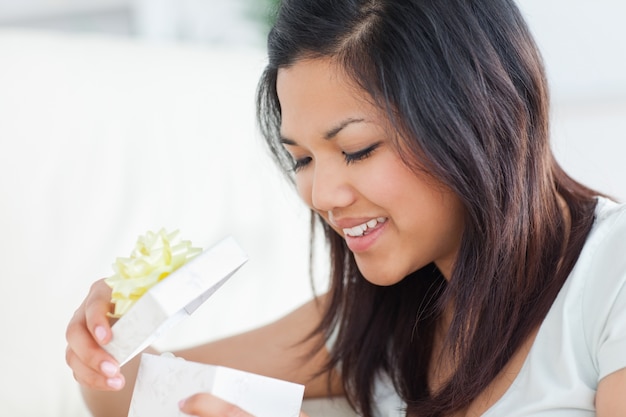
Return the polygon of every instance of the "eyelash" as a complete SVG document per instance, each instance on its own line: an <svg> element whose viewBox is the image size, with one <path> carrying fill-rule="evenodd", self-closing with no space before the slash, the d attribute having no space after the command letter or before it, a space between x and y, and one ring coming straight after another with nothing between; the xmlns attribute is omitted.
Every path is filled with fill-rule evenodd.
<svg viewBox="0 0 626 417"><path fill-rule="evenodd" d="M300 170L306 166L310 162L312 158L308 157L300 159L299 159L295 161L292 170L296 173L300 171Z"/></svg>
<svg viewBox="0 0 626 417"><path fill-rule="evenodd" d="M362 150L353 153L349 153L343 152L344 157L347 164L349 165L356 162L363 160L369 157L378 147L381 143L377 143Z"/></svg>
<svg viewBox="0 0 626 417"><path fill-rule="evenodd" d="M367 158L380 146L380 143L377 143L364 149L356 152L351 153L341 152L343 153L346 164L349 165ZM301 159L296 160L293 167L293 171L297 173L299 171L308 165L312 159L311 157L306 157Z"/></svg>

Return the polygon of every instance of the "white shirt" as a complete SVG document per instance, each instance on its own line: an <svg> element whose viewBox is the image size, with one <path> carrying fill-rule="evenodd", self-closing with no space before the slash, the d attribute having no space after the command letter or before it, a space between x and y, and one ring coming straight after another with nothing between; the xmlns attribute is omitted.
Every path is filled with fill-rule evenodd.
<svg viewBox="0 0 626 417"><path fill-rule="evenodd" d="M519 373L508 390L483 416L488 417L595 417L594 401L598 382L609 374L626 367L626 205L620 205L604 198L599 198L594 224L576 264L540 327L538 334ZM375 400L375 416L380 417L403 417L404 406L387 378L381 378L376 385Z"/></svg>

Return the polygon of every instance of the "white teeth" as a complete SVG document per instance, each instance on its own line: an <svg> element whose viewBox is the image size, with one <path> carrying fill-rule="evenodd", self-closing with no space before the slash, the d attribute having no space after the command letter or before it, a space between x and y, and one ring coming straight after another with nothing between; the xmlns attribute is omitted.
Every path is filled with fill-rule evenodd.
<svg viewBox="0 0 626 417"><path fill-rule="evenodd" d="M351 236L361 236L363 235L365 230L359 225L352 228L344 229L343 228L344 234Z"/></svg>
<svg viewBox="0 0 626 417"><path fill-rule="evenodd" d="M363 236L368 229L376 227L380 223L384 223L387 219L384 217L380 217L375 219L370 220L360 225L351 228L347 228L343 229L344 234L348 236L356 237Z"/></svg>

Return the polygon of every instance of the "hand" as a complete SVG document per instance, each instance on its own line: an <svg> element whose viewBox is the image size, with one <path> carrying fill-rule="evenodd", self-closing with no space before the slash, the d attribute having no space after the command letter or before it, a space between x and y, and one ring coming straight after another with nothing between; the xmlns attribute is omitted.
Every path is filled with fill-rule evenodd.
<svg viewBox="0 0 626 417"><path fill-rule="evenodd" d="M192 396L184 400L179 403L180 410L186 414L192 415L198 417L255 417L239 408L219 398L207 393L200 393ZM305 413L301 412L299 417L308 417Z"/></svg>
<svg viewBox="0 0 626 417"><path fill-rule="evenodd" d="M66 352L66 362L73 371L74 377L80 384L86 387L99 390L112 391L120 390L124 386L125 381L118 364L113 357L101 347L110 341L112 336L109 320L107 314L110 310L111 288L101 279L93 284L86 298L75 312L67 327L66 334L67 345Z"/></svg>

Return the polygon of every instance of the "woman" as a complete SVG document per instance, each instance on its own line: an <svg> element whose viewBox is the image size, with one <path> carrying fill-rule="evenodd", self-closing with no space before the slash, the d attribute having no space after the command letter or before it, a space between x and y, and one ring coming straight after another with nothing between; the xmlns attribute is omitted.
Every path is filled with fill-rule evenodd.
<svg viewBox="0 0 626 417"><path fill-rule="evenodd" d="M345 395L362 416L626 416L626 364L626 294L620 293L626 280L625 242L626 209L578 183L561 170L549 149L548 94L541 58L513 0L378 0L330 1L284 0L268 42L269 63L259 85L258 110L262 131L278 163L283 167L323 228L331 249L331 284L329 292L275 323L251 332L177 353L191 360L221 364L306 384L305 396ZM119 415L127 410L128 388L119 392L126 378L134 380L134 364L124 367L125 376L99 345L109 342L108 289L99 281L68 326L68 363L85 389L85 397L94 411L112 415L110 395L125 396ZM205 393L181 402L183 412L200 416L231 415L232 407Z"/></svg>

